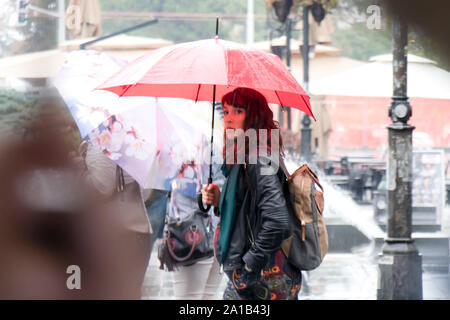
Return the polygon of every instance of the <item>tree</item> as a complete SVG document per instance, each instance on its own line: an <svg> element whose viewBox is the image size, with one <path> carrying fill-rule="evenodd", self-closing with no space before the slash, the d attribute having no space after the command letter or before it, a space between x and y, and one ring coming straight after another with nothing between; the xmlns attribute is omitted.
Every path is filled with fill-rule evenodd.
<svg viewBox="0 0 450 320"><path fill-rule="evenodd" d="M129 0L100 0L101 10L104 11L156 12L197 13L238 14L246 15L246 1L238 0L206 0L202 1L180 0L173 0L140 2ZM162 38L173 41L176 43L215 37L215 18L209 20L200 19L194 20L170 20L160 19L158 23L130 33L134 35L158 38ZM241 42L245 42L245 20L234 20L220 19L219 36L224 39ZM145 20L133 19L123 19L119 21L116 19L103 19L102 26L105 35L143 22ZM259 20L255 20L255 37L256 41L260 41L265 40L266 31L265 28L265 21ZM263 0L255 0L255 14L265 14L265 5Z"/></svg>
<svg viewBox="0 0 450 320"><path fill-rule="evenodd" d="M333 11L335 18L335 23L342 22L347 23L348 28L337 28L333 36L333 44L342 50L343 54L350 57L361 60L366 60L370 57L375 55L392 52L392 34L391 27L392 23L390 13L384 0L340 0L338 8ZM435 26L440 24L431 22L431 17L422 21L417 21L411 17L421 14L415 9L411 9L409 13L407 6L405 8L405 16L408 20L408 52L417 55L436 61L439 67L450 71L450 61L448 53L445 49L445 44L442 43L442 38L432 33L437 27L433 29L428 27L428 25ZM377 5L381 10L381 15L382 25L380 29L371 29L367 28L367 8L372 5ZM420 0L410 0L409 4L416 7L420 5L424 7L430 6L425 3L421 4ZM439 21L443 19L442 14L438 14L435 18ZM446 23L442 22L441 34L444 32Z"/></svg>
<svg viewBox="0 0 450 320"><path fill-rule="evenodd" d="M392 50L392 39L390 27L384 28L379 30L375 29L371 30L367 28L366 22L357 22L352 24L349 28L341 29L337 28L332 37L333 45L341 49L342 51L342 55L358 60L367 61L370 57L381 54L390 53Z"/></svg>

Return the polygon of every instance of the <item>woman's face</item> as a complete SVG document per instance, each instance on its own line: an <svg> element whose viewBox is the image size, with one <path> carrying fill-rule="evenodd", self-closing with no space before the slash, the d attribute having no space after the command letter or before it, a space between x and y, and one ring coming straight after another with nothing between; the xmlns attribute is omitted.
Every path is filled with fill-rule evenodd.
<svg viewBox="0 0 450 320"><path fill-rule="evenodd" d="M246 117L246 110L242 107L229 106L226 102L223 106L224 117L225 129L244 129L244 124Z"/></svg>

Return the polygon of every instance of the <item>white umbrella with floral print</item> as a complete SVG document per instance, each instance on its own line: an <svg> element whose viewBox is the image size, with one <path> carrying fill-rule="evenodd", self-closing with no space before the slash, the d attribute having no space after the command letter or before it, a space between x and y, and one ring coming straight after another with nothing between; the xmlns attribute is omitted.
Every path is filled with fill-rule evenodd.
<svg viewBox="0 0 450 320"><path fill-rule="evenodd" d="M93 90L97 85L123 66L126 62L95 51L74 51L70 53L60 73L53 79L53 83L66 103L80 131L81 137L100 149L128 173L144 188L152 188L170 190L172 180L183 163L195 159L197 163L207 162L209 145L206 137L210 135L211 105L207 102L194 102L190 100L167 98L139 97L119 97L108 92ZM222 127L219 120L218 130Z"/></svg>
<svg viewBox="0 0 450 320"><path fill-rule="evenodd" d="M104 53L93 50L80 50L69 52L61 69L58 73L52 80L53 85L57 88L61 96L64 100L76 123L80 132L82 139L105 119L105 110L114 105L118 99L114 94L109 94L99 93L93 89L114 73L127 64L127 61L110 56Z"/></svg>
<svg viewBox="0 0 450 320"><path fill-rule="evenodd" d="M137 180L140 185L145 188L153 188L170 190L171 180L175 178L182 164L194 159L201 163L200 158L208 144L204 134L186 121L173 114L165 104L171 104L175 102L161 99L132 97L130 98L121 98L119 105L127 105L127 110L109 115L98 127L88 134L87 138L133 177Z"/></svg>

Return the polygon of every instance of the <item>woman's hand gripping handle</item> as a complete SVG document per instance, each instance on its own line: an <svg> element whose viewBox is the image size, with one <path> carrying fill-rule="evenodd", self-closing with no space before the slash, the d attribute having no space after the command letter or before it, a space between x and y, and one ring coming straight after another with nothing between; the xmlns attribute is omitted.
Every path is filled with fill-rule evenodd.
<svg viewBox="0 0 450 320"><path fill-rule="evenodd" d="M203 186L201 190L201 194L198 194L197 198L200 209L200 210L208 211L212 204L215 208L218 208L219 204L220 194L220 190L217 184L209 183L208 184ZM207 209L203 208L204 203L205 204L207 205Z"/></svg>

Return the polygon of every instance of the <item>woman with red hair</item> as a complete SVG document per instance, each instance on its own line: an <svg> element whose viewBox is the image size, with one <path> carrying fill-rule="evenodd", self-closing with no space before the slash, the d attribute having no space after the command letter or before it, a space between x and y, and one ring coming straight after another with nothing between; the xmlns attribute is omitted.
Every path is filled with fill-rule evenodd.
<svg viewBox="0 0 450 320"><path fill-rule="evenodd" d="M286 177L278 165L283 155L283 146L278 125L273 119L273 114L264 96L256 90L244 88L238 88L222 97L225 127L224 163L222 167L226 180L221 192L216 184L205 185L202 189L202 203L213 205L220 216L220 222L216 232L215 251L218 260L229 279L228 285L224 293L224 299L244 299L257 300L280 299L297 299L301 284L301 272L289 263L280 248L281 242L289 236L289 213L283 191L286 186ZM240 139L245 143L236 143Z"/></svg>

